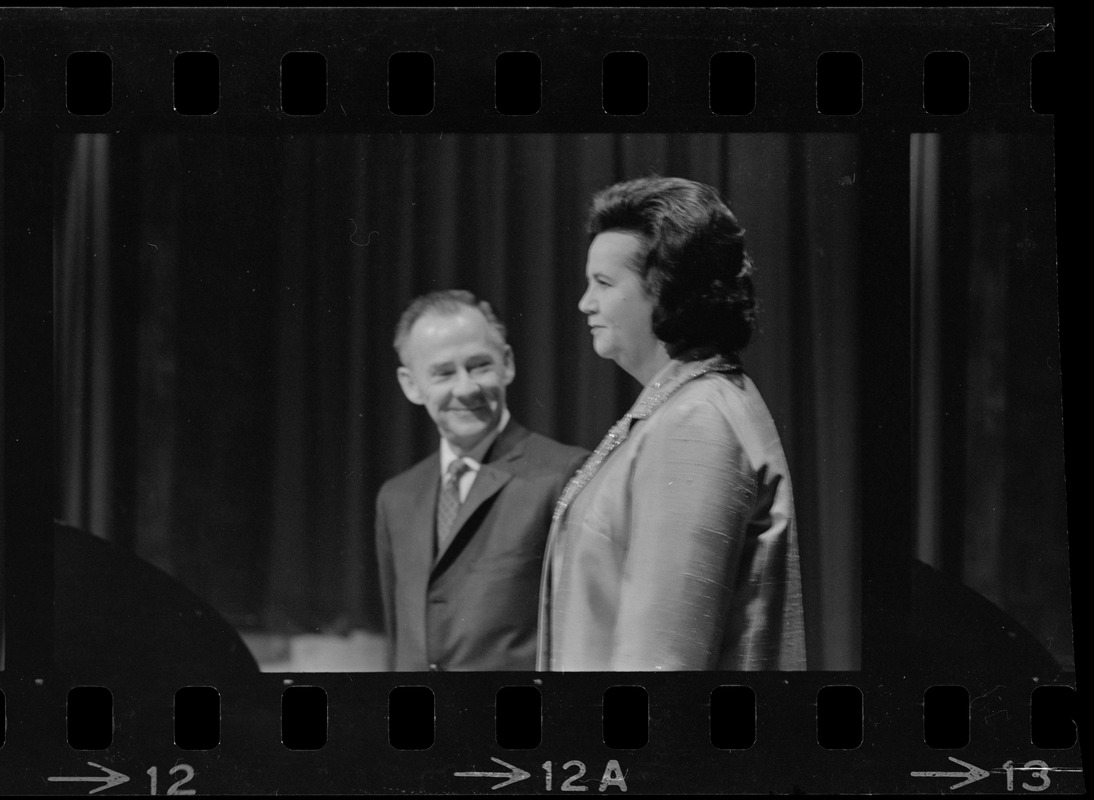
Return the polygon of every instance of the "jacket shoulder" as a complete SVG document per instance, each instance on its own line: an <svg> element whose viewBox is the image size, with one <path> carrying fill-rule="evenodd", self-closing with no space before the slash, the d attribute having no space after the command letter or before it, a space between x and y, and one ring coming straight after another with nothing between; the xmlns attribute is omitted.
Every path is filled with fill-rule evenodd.
<svg viewBox="0 0 1094 800"><path fill-rule="evenodd" d="M541 434L530 432L526 449L535 453L542 460L549 460L561 463L567 463L579 457L587 456L589 451L579 447L562 443Z"/></svg>
<svg viewBox="0 0 1094 800"><path fill-rule="evenodd" d="M690 382L651 416L652 424L646 434L658 440L668 438L680 441L692 437L708 438L712 440L735 441L756 459L783 461L784 457L778 432L769 410L755 385L747 375L708 374Z"/></svg>
<svg viewBox="0 0 1094 800"><path fill-rule="evenodd" d="M754 384L745 374L727 375L719 373L710 373L688 383L664 404L660 417L678 422L681 418L693 418L711 421L723 416L728 424L745 420L749 421L770 417L769 411Z"/></svg>
<svg viewBox="0 0 1094 800"><path fill-rule="evenodd" d="M575 446L564 444L541 434L530 432L524 448L524 456L526 461L534 465L536 469L563 474L567 477L575 471L589 454L587 450Z"/></svg>

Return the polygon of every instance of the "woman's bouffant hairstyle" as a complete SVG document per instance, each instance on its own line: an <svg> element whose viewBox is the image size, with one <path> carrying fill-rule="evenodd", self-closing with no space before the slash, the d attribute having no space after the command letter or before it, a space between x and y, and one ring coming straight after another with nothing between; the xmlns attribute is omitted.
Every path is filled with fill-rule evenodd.
<svg viewBox="0 0 1094 800"><path fill-rule="evenodd" d="M730 356L747 346L754 328L756 308L752 278L753 265L745 249L743 229L715 189L705 184L678 178L652 176L611 185L594 196L587 223L590 241L603 231L618 230L638 234L647 246L644 262L633 265L647 291L656 301L653 316L653 331L673 357L696 348Z"/></svg>

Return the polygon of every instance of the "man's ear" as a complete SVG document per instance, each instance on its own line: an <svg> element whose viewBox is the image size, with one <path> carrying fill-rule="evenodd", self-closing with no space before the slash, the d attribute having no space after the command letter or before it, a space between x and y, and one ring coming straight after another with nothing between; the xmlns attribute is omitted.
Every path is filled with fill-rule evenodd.
<svg viewBox="0 0 1094 800"><path fill-rule="evenodd" d="M409 368L405 366L400 366L397 370L397 378L404 394L410 402L419 405L423 405L425 401Z"/></svg>
<svg viewBox="0 0 1094 800"><path fill-rule="evenodd" d="M512 382L515 377L515 358L511 347L506 344L503 355L503 371L504 385L508 386Z"/></svg>

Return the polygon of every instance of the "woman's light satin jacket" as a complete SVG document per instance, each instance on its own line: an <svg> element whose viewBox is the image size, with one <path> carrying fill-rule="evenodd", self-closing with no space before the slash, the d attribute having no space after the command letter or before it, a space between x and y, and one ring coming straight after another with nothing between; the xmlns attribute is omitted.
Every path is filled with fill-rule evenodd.
<svg viewBox="0 0 1094 800"><path fill-rule="evenodd" d="M571 502L556 515L548 543L541 597L538 668L560 671L751 670L800 670L806 667L801 583L792 489L785 456L772 417L751 379L718 357L704 362L671 361L650 383L632 408L630 428ZM688 379L703 364L714 370ZM656 395L669 395L657 406Z"/></svg>

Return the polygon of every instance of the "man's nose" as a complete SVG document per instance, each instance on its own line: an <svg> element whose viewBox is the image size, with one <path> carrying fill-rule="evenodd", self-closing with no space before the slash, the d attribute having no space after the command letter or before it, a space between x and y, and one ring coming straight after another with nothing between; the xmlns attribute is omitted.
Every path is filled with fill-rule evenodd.
<svg viewBox="0 0 1094 800"><path fill-rule="evenodd" d="M481 392L481 386L475 381L467 370L460 370L457 374L453 392L458 396L467 397Z"/></svg>

